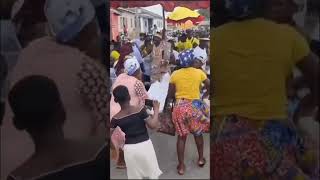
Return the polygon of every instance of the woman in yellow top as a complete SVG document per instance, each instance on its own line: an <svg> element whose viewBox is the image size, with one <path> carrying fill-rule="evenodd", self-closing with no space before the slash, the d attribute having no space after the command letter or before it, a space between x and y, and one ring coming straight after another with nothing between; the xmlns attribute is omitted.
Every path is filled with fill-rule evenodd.
<svg viewBox="0 0 320 180"><path fill-rule="evenodd" d="M261 17L257 12L264 12L263 9L256 8L258 3L262 7L263 0L256 0L240 1L230 1L227 8L234 20L213 30L212 53L212 63L214 87L213 100L214 119L213 123L211 151L211 179L309 179L298 163L298 158L304 150L299 137L292 123L288 121L287 108L286 81L295 64L300 69L309 84L312 94L310 100L318 98L314 95L319 92L318 85L313 82L318 82L319 61L311 58L309 46L304 38L299 33L289 26L277 24ZM311 101L308 105L306 99L299 106L314 108L316 104ZM240 3L236 5L232 3Z"/></svg>
<svg viewBox="0 0 320 180"><path fill-rule="evenodd" d="M204 166L206 162L205 158L203 156L203 133L209 131L210 125L209 112L209 108L203 102L200 97L200 86L203 82L209 93L210 82L206 75L203 71L199 69L193 68L194 59L193 50L189 50L181 53L179 55L181 69L174 71L171 77L169 86L168 95L165 105L165 113L168 108L167 104L172 102L171 100L176 99L172 114L172 119L175 127L178 134L177 147L178 158L179 164L177 168L179 174L183 175L185 170L184 157L185 145L188 134L192 133L195 139L198 151L199 158L197 162L200 167Z"/></svg>

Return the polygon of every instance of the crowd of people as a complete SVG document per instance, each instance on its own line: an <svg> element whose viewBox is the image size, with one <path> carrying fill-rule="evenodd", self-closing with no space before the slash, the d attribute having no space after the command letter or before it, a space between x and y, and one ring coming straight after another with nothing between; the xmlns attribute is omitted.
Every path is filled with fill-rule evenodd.
<svg viewBox="0 0 320 180"><path fill-rule="evenodd" d="M319 56L316 44L319 44L319 39L311 39L309 34L304 31L303 27L299 26L297 15L306 7L298 1L288 0L281 1L275 0L257 0L235 1L219 1L226 4L220 4L220 9L213 13L216 25L212 33L212 53L211 58L214 89L212 100L213 104L213 114L211 135L211 179L319 179L319 143L317 137L319 130ZM319 15L319 10L311 13ZM301 127L308 126L307 130Z"/></svg>
<svg viewBox="0 0 320 180"><path fill-rule="evenodd" d="M4 172L10 180L19 179L105 179L108 175L107 155L108 149L105 143L106 134L105 125L109 117L108 100L108 70L102 62L102 46L101 42L105 37L105 28L100 28L100 25L105 25L106 16L101 18L101 7L105 7L105 2L101 1L77 0L42 0L36 1L19 0L15 1L6 1L8 13L1 21L1 117L3 114L2 138L9 138L11 144L15 144L20 154L13 155L9 162L1 162L1 168L10 166L10 172ZM20 133L20 137L9 137L11 125ZM25 133L29 134L24 138L31 138L33 145L22 147ZM0 146L5 149L8 144ZM102 15L106 8L102 8ZM27 159L16 158L21 156ZM17 143L11 139L17 139ZM11 167L13 163L17 167ZM1 179L5 177L1 173ZM103 18L102 23L98 20Z"/></svg>
<svg viewBox="0 0 320 180"><path fill-rule="evenodd" d="M124 36L110 42L110 70L105 65L109 56L101 43L106 36L105 23L95 20L103 18L101 11L105 11L102 1L76 0L18 0L0 12L6 18L1 20L1 45L0 64L0 83L1 87L0 112L0 125L10 124L18 131L27 132L33 143L34 150L30 156L11 171L7 179L108 179L108 145L103 144L110 136L112 157L117 163L117 168L126 169L129 179L158 179L162 172L148 129L159 130L170 121L163 121L163 114L169 116L177 138L177 173L184 176L186 169L184 155L187 136L193 134L198 152L197 166L204 167L208 161L204 156L204 133L211 133L210 175L212 179L319 179L319 141L305 125L319 128L319 40L313 39L298 23L295 15L301 8L299 3L293 0L233 0L223 4L213 15L215 26L211 32L191 29L170 33L163 31L154 26L151 34L141 33L137 39L128 39ZM157 83L168 83L165 101L150 98L149 90ZM96 134L98 138L79 141L71 137L88 137ZM99 128L103 128L103 134L101 138L98 134ZM74 131L70 132L65 130L75 126ZM9 48L10 53L4 52L3 47ZM213 112L208 110L211 104ZM212 104L207 103L208 98Z"/></svg>
<svg viewBox="0 0 320 180"><path fill-rule="evenodd" d="M111 134L113 157L117 162L117 168L127 169L127 174L129 179L153 178L158 178L162 173L159 167L154 149L146 128L146 124L153 129L159 129L163 123L159 114L159 99L149 99L149 95L148 90L152 87L154 83L167 81L165 76L170 76L170 80L168 81L167 96L163 104L164 109L160 113L169 114L178 136L177 143L177 152L178 160L177 173L183 175L185 171L184 155L186 139L189 134L193 134L196 142L199 157L197 161L198 166L203 167L206 163L203 153L203 133L209 132L210 127L209 108L204 99L209 99L210 81L208 77L210 70L208 61L209 47L209 34L204 31L196 35L192 29L188 29L176 37L168 37L168 33L158 33L151 35L140 33L140 37L132 40L128 39L119 42L120 38L111 42L110 57L110 74L112 85L110 106ZM153 106L145 109L149 100L153 101ZM145 152L145 148L150 149Z"/></svg>

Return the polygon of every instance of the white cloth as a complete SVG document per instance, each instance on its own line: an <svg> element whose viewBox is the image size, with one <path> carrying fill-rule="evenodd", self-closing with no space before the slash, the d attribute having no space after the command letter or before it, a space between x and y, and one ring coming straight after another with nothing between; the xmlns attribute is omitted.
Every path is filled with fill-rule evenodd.
<svg viewBox="0 0 320 180"><path fill-rule="evenodd" d="M203 64L202 68L205 72L206 70L206 64L208 59L208 55L207 54L206 49L203 49L198 46L195 48L194 49L194 57L197 59L201 60L201 61Z"/></svg>
<svg viewBox="0 0 320 180"><path fill-rule="evenodd" d="M134 74L140 67L140 62L139 64L138 60L134 57L127 59L124 64L124 68L126 73L130 76Z"/></svg>
<svg viewBox="0 0 320 180"><path fill-rule="evenodd" d="M165 101L167 96L168 89L169 87L170 75L171 74L167 73L162 77L161 82L157 81L152 84L151 85L149 89L148 94L149 98L153 100L157 100L160 104L160 112L162 112L164 108Z"/></svg>
<svg viewBox="0 0 320 180"><path fill-rule="evenodd" d="M179 60L179 58L178 55L179 57L179 52L175 50L173 50L173 54L175 58L175 60Z"/></svg>
<svg viewBox="0 0 320 180"><path fill-rule="evenodd" d="M128 179L142 179L146 178L151 179L158 179L162 172L159 167L158 162L154 148L151 140L150 139L148 140L140 143L134 144L125 144L123 149L124 151L124 158L126 163Z"/></svg>

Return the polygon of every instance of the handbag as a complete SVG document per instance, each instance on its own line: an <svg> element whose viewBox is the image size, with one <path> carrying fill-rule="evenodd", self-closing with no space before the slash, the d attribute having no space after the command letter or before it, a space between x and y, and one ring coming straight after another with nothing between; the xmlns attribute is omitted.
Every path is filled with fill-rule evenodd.
<svg viewBox="0 0 320 180"><path fill-rule="evenodd" d="M176 130L174 126L174 124L172 120L172 112L173 106L171 110L172 111L166 111L162 113L159 114L160 129L159 127L158 132L160 132L168 135L175 136L176 132Z"/></svg>

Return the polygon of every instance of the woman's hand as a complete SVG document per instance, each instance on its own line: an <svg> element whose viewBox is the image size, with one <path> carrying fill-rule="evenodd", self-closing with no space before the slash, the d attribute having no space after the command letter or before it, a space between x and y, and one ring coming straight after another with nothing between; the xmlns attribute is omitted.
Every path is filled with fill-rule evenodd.
<svg viewBox="0 0 320 180"><path fill-rule="evenodd" d="M155 114L156 112L159 113L160 109L160 103L158 101L154 100L153 103L153 107Z"/></svg>

